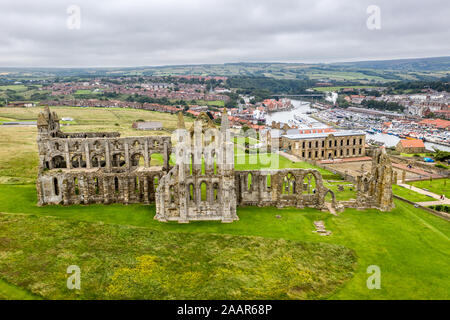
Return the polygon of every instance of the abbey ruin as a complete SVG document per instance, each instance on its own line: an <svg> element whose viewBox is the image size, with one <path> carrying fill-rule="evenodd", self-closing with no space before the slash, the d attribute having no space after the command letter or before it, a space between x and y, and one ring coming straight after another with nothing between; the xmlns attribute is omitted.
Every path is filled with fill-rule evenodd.
<svg viewBox="0 0 450 320"><path fill-rule="evenodd" d="M267 206L304 208L310 207L325 211L330 208L339 211L347 207L362 209L371 208L387 211L393 209L392 189L393 171L389 158L383 149L378 150L373 159L372 170L357 178L357 199L346 201L337 201L334 192L324 186L320 172L312 169L235 170L235 147L229 125L226 110L222 113L221 125L217 127L205 112L199 115L190 128L186 128L182 113L178 117L178 128L175 132L176 140L173 147L171 136L122 137L116 132L80 133L66 133L61 131L58 116L47 107L38 117L38 131L39 171L37 182L38 205L61 204L121 203L126 204L133 203L156 204L156 219L160 221L176 221L180 223L203 220L217 220L223 222L231 222L239 219L236 212L237 206ZM173 151L175 164L169 163Z"/></svg>

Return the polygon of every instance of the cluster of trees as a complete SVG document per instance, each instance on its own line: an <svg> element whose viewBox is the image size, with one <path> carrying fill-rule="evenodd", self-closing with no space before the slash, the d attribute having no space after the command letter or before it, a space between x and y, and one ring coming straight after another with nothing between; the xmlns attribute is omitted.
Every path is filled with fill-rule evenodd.
<svg viewBox="0 0 450 320"><path fill-rule="evenodd" d="M362 103L363 106L367 108L380 110L393 111L398 111L403 112L404 108L403 106L397 103L393 102L378 101L372 100L364 100Z"/></svg>
<svg viewBox="0 0 450 320"><path fill-rule="evenodd" d="M435 149L434 159L438 161L445 161L450 160L450 152L437 149Z"/></svg>
<svg viewBox="0 0 450 320"><path fill-rule="evenodd" d="M306 80L274 79L275 78L261 77L245 77L242 76L238 77L229 77L226 85L231 88L237 88L236 93L250 95L255 97L256 102L269 98L273 95L280 94L302 94L307 93L306 90L307 89L314 85L314 81Z"/></svg>
<svg viewBox="0 0 450 320"><path fill-rule="evenodd" d="M417 81L399 82L388 84L392 89L396 91L405 91L410 90L418 92L424 89L432 89L440 92L445 91L450 91L450 78L448 77L438 81Z"/></svg>
<svg viewBox="0 0 450 320"><path fill-rule="evenodd" d="M134 94L135 95L130 95L124 100L131 102L148 103L152 103L164 105L177 105L188 106L188 102L184 100L170 100L166 97L158 98L154 98L146 96ZM195 100L191 101L192 104L195 104Z"/></svg>

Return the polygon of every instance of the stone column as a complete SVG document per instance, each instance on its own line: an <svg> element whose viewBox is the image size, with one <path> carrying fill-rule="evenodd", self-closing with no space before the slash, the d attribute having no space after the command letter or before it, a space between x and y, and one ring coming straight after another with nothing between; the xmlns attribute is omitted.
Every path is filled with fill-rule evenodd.
<svg viewBox="0 0 450 320"><path fill-rule="evenodd" d="M145 204L149 204L149 189L148 176L143 176L142 178L144 183L143 184L143 192L144 202Z"/></svg>
<svg viewBox="0 0 450 320"><path fill-rule="evenodd" d="M110 180L111 182L110 177L104 177L103 180L103 197L105 205L110 203Z"/></svg>
<svg viewBox="0 0 450 320"><path fill-rule="evenodd" d="M130 160L129 147L128 141L124 141L125 154L126 168L129 170L131 166L130 164Z"/></svg>
<svg viewBox="0 0 450 320"><path fill-rule="evenodd" d="M107 139L105 142L105 155L106 169L109 171L111 168L111 160L110 147L109 142Z"/></svg>
<svg viewBox="0 0 450 320"><path fill-rule="evenodd" d="M66 166L68 169L72 169L72 164L70 160L70 156L69 151L68 141L65 141L65 152Z"/></svg>
<svg viewBox="0 0 450 320"><path fill-rule="evenodd" d="M90 155L89 144L86 142L84 146L85 146L85 150L86 164L86 168L89 169L91 168L91 160Z"/></svg>
<svg viewBox="0 0 450 320"><path fill-rule="evenodd" d="M144 149L144 157L145 167L150 167L149 149L148 139L145 140Z"/></svg>
<svg viewBox="0 0 450 320"><path fill-rule="evenodd" d="M128 204L129 202L129 180L127 176L123 177L123 190L124 204Z"/></svg>
<svg viewBox="0 0 450 320"><path fill-rule="evenodd" d="M164 141L164 146L163 159L164 163L163 168L164 170L168 171L169 167L169 157L168 146L166 141Z"/></svg>
<svg viewBox="0 0 450 320"><path fill-rule="evenodd" d="M70 198L69 191L68 182L66 178L63 178L61 184L61 190L63 202L64 205L68 205L70 202Z"/></svg>
<svg viewBox="0 0 450 320"><path fill-rule="evenodd" d="M90 202L90 194L88 178L85 176L80 176L80 190L83 196L83 201L86 205L87 204Z"/></svg>

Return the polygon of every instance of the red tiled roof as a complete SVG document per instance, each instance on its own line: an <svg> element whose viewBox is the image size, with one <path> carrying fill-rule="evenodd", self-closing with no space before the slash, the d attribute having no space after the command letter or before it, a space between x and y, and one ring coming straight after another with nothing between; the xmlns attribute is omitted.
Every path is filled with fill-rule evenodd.
<svg viewBox="0 0 450 320"><path fill-rule="evenodd" d="M406 148L419 148L423 147L424 148L425 146L422 140L417 139L413 140L407 139L403 139L405 140L400 140L401 145Z"/></svg>

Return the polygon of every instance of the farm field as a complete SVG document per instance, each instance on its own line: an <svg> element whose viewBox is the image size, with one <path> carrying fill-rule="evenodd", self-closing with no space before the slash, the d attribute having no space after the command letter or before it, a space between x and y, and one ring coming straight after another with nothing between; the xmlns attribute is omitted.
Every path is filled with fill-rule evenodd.
<svg viewBox="0 0 450 320"><path fill-rule="evenodd" d="M338 91L342 89L348 88L355 89L369 89L373 87L369 86L334 86L332 87L315 87L312 89L319 91Z"/></svg>
<svg viewBox="0 0 450 320"><path fill-rule="evenodd" d="M162 223L154 220L155 206L136 204L53 206L37 207L35 181L37 170L36 128L22 127L0 128L0 299L298 299L450 299L450 281L446 275L450 265L450 227L449 222L395 199L396 208L390 212L348 209L336 216L314 209L237 207L240 220L227 225L216 222L197 222L188 224ZM131 123L140 118L162 121L165 127L174 129L177 122L176 115L128 109L66 108L55 108L59 117L74 117L74 125L62 127L64 131L120 131L124 136L155 134L131 129ZM274 168L317 168L305 162L294 163L278 155L272 155L274 162L264 165L262 155L248 154L236 148L236 170ZM338 201L356 197L353 186L328 170L318 169L322 174L325 186L335 191ZM78 264L82 271L82 290L70 292L66 287L67 265ZM0 108L0 118L36 120L38 109ZM366 285L367 267L378 265L381 271L381 290L369 290ZM332 234L326 237L316 234L313 222L321 219ZM394 193L409 191L398 186L394 186ZM344 185L344 192L337 191L338 184ZM407 194L412 200L417 195Z"/></svg>

